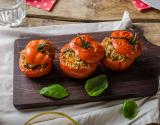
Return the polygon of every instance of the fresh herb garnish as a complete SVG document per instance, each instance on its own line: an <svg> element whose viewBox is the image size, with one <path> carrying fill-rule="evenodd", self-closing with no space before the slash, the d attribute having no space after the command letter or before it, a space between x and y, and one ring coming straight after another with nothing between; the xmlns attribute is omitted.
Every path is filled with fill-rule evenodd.
<svg viewBox="0 0 160 125"><path fill-rule="evenodd" d="M51 45L47 43L42 43L44 44L39 44L37 48L37 50L44 53L46 51L45 48L47 46L51 48L49 49L54 49L58 52L60 52L59 49L58 49L52 45Z"/></svg>
<svg viewBox="0 0 160 125"><path fill-rule="evenodd" d="M138 107L135 101L129 100L125 100L123 104L122 111L125 118L132 119L135 117L136 117L136 116L138 113Z"/></svg>
<svg viewBox="0 0 160 125"><path fill-rule="evenodd" d="M74 44L78 45L83 48L86 49L90 48L90 42L89 41L85 41L82 35L81 37L78 33L77 36L80 40L82 44L83 45L80 45L76 43Z"/></svg>
<svg viewBox="0 0 160 125"><path fill-rule="evenodd" d="M45 46L47 45L44 44L39 44L37 49L39 49L37 50L43 52L45 50Z"/></svg>
<svg viewBox="0 0 160 125"><path fill-rule="evenodd" d="M55 84L51 85L47 87L45 87L40 90L40 94L44 96L45 96L57 99L62 99L68 96L69 94L67 90L60 84Z"/></svg>
<svg viewBox="0 0 160 125"><path fill-rule="evenodd" d="M108 87L107 76L105 75L101 75L97 76L87 80L85 85L85 89L88 95L91 96L97 96L103 93L105 89L109 88Z"/></svg>
<svg viewBox="0 0 160 125"><path fill-rule="evenodd" d="M136 45L137 43L137 34L135 32L132 40L129 40L129 43L132 45Z"/></svg>

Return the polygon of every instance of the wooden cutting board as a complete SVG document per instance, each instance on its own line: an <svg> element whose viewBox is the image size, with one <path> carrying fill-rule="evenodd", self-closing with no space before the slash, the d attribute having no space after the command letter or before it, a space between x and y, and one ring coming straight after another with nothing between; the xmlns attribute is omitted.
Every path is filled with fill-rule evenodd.
<svg viewBox="0 0 160 125"><path fill-rule="evenodd" d="M15 107L19 109L32 108L47 106L74 104L96 101L104 100L106 101L116 99L139 97L152 96L157 92L158 88L158 76L160 73L160 47L154 45L147 41L143 36L142 32L138 30L136 31L140 36L140 38L143 43L143 53L133 64L128 70L121 72L116 72L108 70L102 66L99 66L96 71L91 77L101 74L107 74L109 83L109 88L101 95L97 97L89 97L85 91L84 86L86 79L82 80L78 80L71 78L67 76L59 69L58 62L58 53L54 62L54 67L52 71L47 75L43 77L39 78L29 78L22 74L18 68L19 54L20 50L24 48L28 41L35 39L43 38L41 37L32 37L28 39L24 38L18 39L15 41L14 48L14 91L14 95L13 102ZM53 83L61 83L69 90L70 96L62 100L51 99L40 95L39 92L40 89L45 86L51 85ZM60 48L74 37L75 37L75 33L71 35L64 35L49 37L45 38L44 36L43 39L48 39L53 40L56 47ZM109 36L110 32L101 32L97 33L88 33L98 41L102 41L105 37L105 36Z"/></svg>

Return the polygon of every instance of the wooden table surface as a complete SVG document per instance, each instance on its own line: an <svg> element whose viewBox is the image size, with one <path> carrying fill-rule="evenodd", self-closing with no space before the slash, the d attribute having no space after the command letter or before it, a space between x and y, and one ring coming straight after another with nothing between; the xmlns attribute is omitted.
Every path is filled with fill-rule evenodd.
<svg viewBox="0 0 160 125"><path fill-rule="evenodd" d="M58 20L73 21L84 21L82 22L99 21L117 20L121 19L122 16L124 11L126 10L129 12L130 12L132 19L135 21L160 21L160 11L153 9L149 10L151 11L140 12L136 9L134 7L131 1L132 0L59 0L56 5L52 12L49 12L41 10L36 8L30 7L28 8L27 15L30 17L36 17L54 19Z"/></svg>
<svg viewBox="0 0 160 125"><path fill-rule="evenodd" d="M97 22L104 21L119 20L121 19L124 11L126 10L129 12L134 24L144 30L144 34L146 38L150 41L155 44L160 45L160 11L153 9L144 12L140 12L136 9L134 7L130 0L59 0L54 8L51 12L44 11L39 9L28 6L27 9L27 16L24 21L23 20L22 26L28 27L33 26L52 25L57 24L61 24L91 22Z"/></svg>
<svg viewBox="0 0 160 125"><path fill-rule="evenodd" d="M61 24L90 22L97 22L104 21L119 20L121 19L124 11L126 10L129 12L134 24L140 27L144 30L145 35L147 39L156 44L160 45L160 12L159 10L151 9L143 12L139 12L133 5L131 1L132 0L59 0L54 8L51 12L44 11L30 6L27 7L27 17L24 21L22 25L23 26L28 26L26 27L33 26L52 25L57 24Z"/></svg>

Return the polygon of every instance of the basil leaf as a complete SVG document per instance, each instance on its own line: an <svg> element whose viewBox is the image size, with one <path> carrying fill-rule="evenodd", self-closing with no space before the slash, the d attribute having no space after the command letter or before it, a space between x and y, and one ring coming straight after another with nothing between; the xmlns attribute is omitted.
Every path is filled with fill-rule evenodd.
<svg viewBox="0 0 160 125"><path fill-rule="evenodd" d="M136 118L136 116L138 113L138 107L136 103L137 102L135 102L131 100L125 100L123 104L123 105L122 109L124 117L129 119L133 119L135 116Z"/></svg>
<svg viewBox="0 0 160 125"><path fill-rule="evenodd" d="M68 92L62 85L58 84L55 84L51 85L47 87L45 87L40 90L40 94L44 96L45 96L58 99L63 99L63 98L68 96L70 94Z"/></svg>
<svg viewBox="0 0 160 125"><path fill-rule="evenodd" d="M85 89L88 95L91 96L97 96L103 93L104 90L108 87L107 76L105 75L100 75L95 77L94 77L86 81L85 85Z"/></svg>

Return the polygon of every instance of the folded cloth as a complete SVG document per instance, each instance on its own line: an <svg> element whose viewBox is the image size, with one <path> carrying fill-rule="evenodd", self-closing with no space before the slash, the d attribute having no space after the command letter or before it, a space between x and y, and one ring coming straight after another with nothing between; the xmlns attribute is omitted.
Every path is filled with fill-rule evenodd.
<svg viewBox="0 0 160 125"><path fill-rule="evenodd" d="M150 8L151 8L151 7L140 0L132 0L133 5L134 3L135 8L136 8L140 11L146 10Z"/></svg>
<svg viewBox="0 0 160 125"><path fill-rule="evenodd" d="M48 11L51 11L56 3L57 0L26 0L27 4L28 5L38 8Z"/></svg>
<svg viewBox="0 0 160 125"><path fill-rule="evenodd" d="M15 29L0 27L0 57L1 57L0 64L0 80L1 78L0 87L0 125L22 125L31 117L41 112L50 111L62 112L67 114L71 116L75 119L82 125L125 125L129 124L136 125L142 125L147 124L153 122L158 122L159 118L158 97L159 93L153 97L147 98L136 99L140 107L140 111L137 117L132 120L128 120L124 118L120 111L122 100L106 102L104 101L87 103L74 105L62 106L57 106L44 108L27 110L19 111L14 108L12 100L13 96L13 69L13 55L13 51L14 40L20 37L28 37L37 35L38 36L49 36L67 34L77 33L96 32L116 30L121 29L125 29L133 25L129 17L129 13L125 12L123 17L121 21L109 22L93 23L73 24L63 25L45 26L41 27L21 28L15 28ZM44 123L38 123L35 125L48 125L52 124L55 125L55 120L51 120Z"/></svg>

